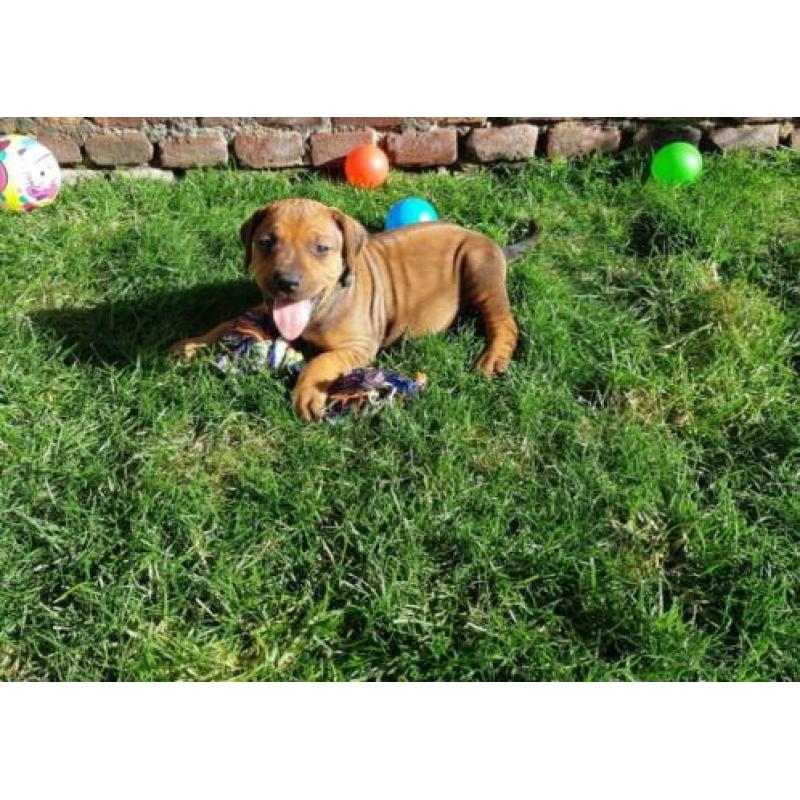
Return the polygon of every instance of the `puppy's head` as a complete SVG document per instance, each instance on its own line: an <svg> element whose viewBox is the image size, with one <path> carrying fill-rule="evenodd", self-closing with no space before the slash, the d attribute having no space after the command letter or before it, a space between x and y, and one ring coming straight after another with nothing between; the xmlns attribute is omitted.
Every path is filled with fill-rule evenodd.
<svg viewBox="0 0 800 800"><path fill-rule="evenodd" d="M367 240L367 232L357 221L339 211L312 200L294 199L277 201L255 213L241 228L241 236L246 252L246 263L251 267L266 302L272 309L274 321L284 338L291 340L299 337L317 311L339 287L348 283L353 262Z"/></svg>

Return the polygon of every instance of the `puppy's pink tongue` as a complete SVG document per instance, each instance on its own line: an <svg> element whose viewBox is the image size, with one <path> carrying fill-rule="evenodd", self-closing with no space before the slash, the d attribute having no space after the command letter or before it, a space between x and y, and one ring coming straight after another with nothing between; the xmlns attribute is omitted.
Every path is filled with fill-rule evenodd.
<svg viewBox="0 0 800 800"><path fill-rule="evenodd" d="M285 339L292 341L300 336L309 323L312 310L312 305L309 300L295 301L276 297L272 310L273 319L280 333Z"/></svg>

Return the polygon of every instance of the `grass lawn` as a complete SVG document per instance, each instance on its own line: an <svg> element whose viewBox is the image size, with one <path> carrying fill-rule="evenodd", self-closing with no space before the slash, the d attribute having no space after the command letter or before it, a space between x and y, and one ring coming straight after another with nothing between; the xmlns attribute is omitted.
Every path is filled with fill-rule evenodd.
<svg viewBox="0 0 800 800"><path fill-rule="evenodd" d="M55 206L24 216L0 214L0 679L800 679L800 347L800 157L787 151L711 158L699 184L673 190L645 181L647 163L634 155L445 175L393 175L388 186L370 193L298 173L198 172L173 185L129 180L88 182L65 190ZM258 301L244 271L237 227L256 207L278 197L305 195L340 207L377 230L390 203L409 192L430 198L444 217L508 242L535 217L543 230L540 244L510 269L510 291L523 336L511 373L493 383L470 371L483 340L469 320L447 334L404 343L380 354L378 364L430 376L424 398L376 417L334 426L302 424L293 414L286 381L272 377L220 378L205 358L177 365L163 354L166 346Z"/></svg>

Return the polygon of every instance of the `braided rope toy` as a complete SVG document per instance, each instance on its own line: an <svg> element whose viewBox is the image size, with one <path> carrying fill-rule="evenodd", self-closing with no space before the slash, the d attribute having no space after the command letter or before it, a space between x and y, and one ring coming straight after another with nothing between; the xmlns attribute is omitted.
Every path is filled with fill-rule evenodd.
<svg viewBox="0 0 800 800"><path fill-rule="evenodd" d="M270 316L256 311L248 311L237 319L231 330L222 336L220 340L223 350L213 361L213 365L224 374L242 375L247 373L261 371L265 368L277 373L299 374L305 363L304 356L280 336Z"/></svg>
<svg viewBox="0 0 800 800"><path fill-rule="evenodd" d="M302 353L280 336L270 316L261 312L249 311L238 319L231 330L219 340L223 351L217 355L212 363L223 375L242 375L247 373L267 371L297 377L305 366L305 359ZM417 397L426 384L426 376L420 372L413 380L392 370L367 367L355 369L337 379L329 388L325 418L332 423L349 415L358 416L370 415L400 400Z"/></svg>

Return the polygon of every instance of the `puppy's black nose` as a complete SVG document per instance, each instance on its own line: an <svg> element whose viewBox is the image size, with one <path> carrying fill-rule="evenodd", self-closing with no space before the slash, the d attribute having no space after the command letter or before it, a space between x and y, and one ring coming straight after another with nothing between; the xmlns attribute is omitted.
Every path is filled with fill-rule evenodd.
<svg viewBox="0 0 800 800"><path fill-rule="evenodd" d="M274 274L273 279L274 288L278 291L287 294L292 294L297 292L301 283L301 278L299 272L280 272Z"/></svg>

